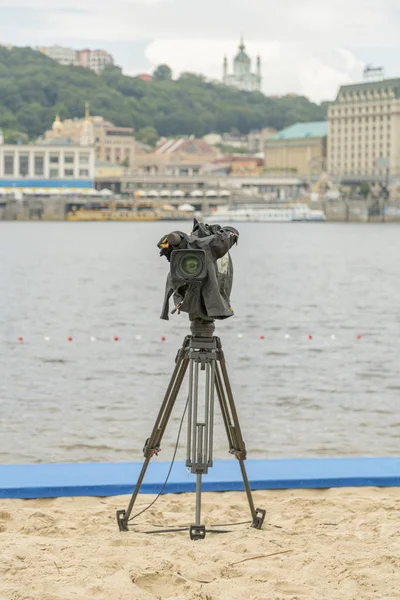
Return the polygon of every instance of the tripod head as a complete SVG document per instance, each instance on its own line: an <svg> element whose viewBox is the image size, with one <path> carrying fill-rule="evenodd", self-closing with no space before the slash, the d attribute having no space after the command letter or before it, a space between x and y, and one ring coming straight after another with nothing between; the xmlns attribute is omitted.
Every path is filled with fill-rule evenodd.
<svg viewBox="0 0 400 600"><path fill-rule="evenodd" d="M212 338L215 330L215 320L206 321L202 319L195 319L191 321L190 327L192 336L196 338Z"/></svg>

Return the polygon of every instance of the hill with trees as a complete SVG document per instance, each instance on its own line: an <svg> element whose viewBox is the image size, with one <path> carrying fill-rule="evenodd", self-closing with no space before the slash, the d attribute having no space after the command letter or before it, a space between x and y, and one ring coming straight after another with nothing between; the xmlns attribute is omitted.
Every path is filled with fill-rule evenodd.
<svg viewBox="0 0 400 600"><path fill-rule="evenodd" d="M327 102L318 106L302 96L267 97L258 92L245 92L211 81L200 75L185 73L173 81L171 69L166 65L161 65L155 70L152 82L146 82L139 78L123 75L119 67L108 67L101 76L81 67L63 66L30 48L15 48L9 49L0 46L0 127L5 134L6 141L13 141L17 138L34 139L51 126L57 112L63 118L82 117L85 102L90 102L91 113L103 116L117 125L134 127L138 138L147 143L154 143L157 136L202 135L211 132L230 132L247 133L251 130L272 127L278 130L297 121L311 121L326 119Z"/></svg>

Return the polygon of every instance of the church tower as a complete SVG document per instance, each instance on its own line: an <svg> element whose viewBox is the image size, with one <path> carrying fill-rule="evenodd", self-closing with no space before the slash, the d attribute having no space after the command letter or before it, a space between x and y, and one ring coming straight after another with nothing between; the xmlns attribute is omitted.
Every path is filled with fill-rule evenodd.
<svg viewBox="0 0 400 600"><path fill-rule="evenodd" d="M257 56L257 66L255 74L251 70L251 60L246 51L245 45L242 36L239 46L238 51L233 61L233 74L228 74L228 66L226 57L224 58L223 69L223 83L245 91L261 91L261 82L262 78L261 73L261 58Z"/></svg>
<svg viewBox="0 0 400 600"><path fill-rule="evenodd" d="M54 136L52 137L61 137L63 126L62 122L60 118L60 114L58 112L52 125L52 129L54 133Z"/></svg>
<svg viewBox="0 0 400 600"><path fill-rule="evenodd" d="M228 63L226 55L224 58L223 65L223 83L226 83L226 81L225 81L228 74Z"/></svg>
<svg viewBox="0 0 400 600"><path fill-rule="evenodd" d="M87 101L85 104L85 117L82 128L81 143L82 146L92 146L94 143L94 133L92 120L90 119L89 104Z"/></svg>

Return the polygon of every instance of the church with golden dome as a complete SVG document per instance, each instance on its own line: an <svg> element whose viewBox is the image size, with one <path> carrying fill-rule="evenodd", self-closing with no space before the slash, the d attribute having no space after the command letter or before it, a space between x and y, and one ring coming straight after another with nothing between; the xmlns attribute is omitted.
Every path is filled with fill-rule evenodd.
<svg viewBox="0 0 400 600"><path fill-rule="evenodd" d="M76 144L80 146L95 147L96 160L114 164L123 164L126 166L133 166L135 158L135 146L134 129L127 127L118 127L101 116L91 116L89 110L89 103L85 103L85 114L84 118L77 118L61 120L59 114L57 114L51 129L46 131L44 137L44 141L48 143L60 142Z"/></svg>
<svg viewBox="0 0 400 600"><path fill-rule="evenodd" d="M239 45L238 52L234 58L233 63L233 72L228 74L228 61L226 57L224 58L223 69L223 83L226 85L232 86L245 91L261 91L262 76L261 75L261 61L260 56L257 56L256 61L256 71L252 73L251 66L251 60L245 50L245 46L242 38Z"/></svg>

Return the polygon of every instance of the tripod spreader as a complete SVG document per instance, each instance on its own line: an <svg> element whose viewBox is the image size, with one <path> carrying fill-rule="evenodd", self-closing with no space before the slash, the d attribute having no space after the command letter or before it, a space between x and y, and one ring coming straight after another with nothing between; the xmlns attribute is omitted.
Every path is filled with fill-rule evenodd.
<svg viewBox="0 0 400 600"><path fill-rule="evenodd" d="M182 347L177 354L175 367L150 437L146 441L143 451L145 459L127 509L117 511L117 520L120 531L127 531L131 513L151 458L160 452L160 444L186 373L189 366L189 376L187 444L186 466L196 477L196 522L189 529L191 539L201 539L205 537L206 529L201 523L201 489L202 477L213 464L213 440L215 391L217 396L229 444L229 452L235 456L239 463L252 519L251 526L260 530L265 518L265 510L255 508L244 462L247 455L245 444L242 436L220 339L213 335L215 323L196 320L191 323L192 335L185 337ZM199 397L199 380L201 371L205 372L204 398Z"/></svg>

